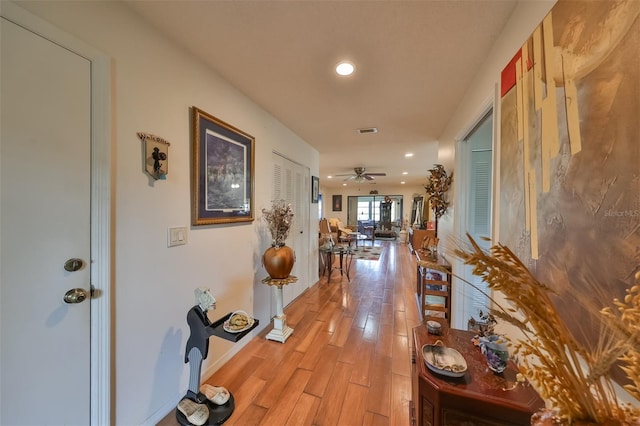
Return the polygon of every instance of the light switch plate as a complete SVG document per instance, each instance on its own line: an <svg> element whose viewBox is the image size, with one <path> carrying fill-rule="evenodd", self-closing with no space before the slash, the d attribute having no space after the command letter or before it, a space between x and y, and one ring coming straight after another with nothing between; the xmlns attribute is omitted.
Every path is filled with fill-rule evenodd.
<svg viewBox="0 0 640 426"><path fill-rule="evenodd" d="M172 227L168 228L168 247L171 247L181 245L185 245L187 242L187 228L183 226L184 227Z"/></svg>

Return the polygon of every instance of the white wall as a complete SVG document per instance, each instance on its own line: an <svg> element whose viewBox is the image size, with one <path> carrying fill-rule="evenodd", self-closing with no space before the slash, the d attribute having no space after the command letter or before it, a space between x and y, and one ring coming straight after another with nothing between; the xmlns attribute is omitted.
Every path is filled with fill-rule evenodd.
<svg viewBox="0 0 640 426"><path fill-rule="evenodd" d="M512 58L555 3L557 0L538 0L519 2L510 19L470 86L439 139L439 144L438 162L443 164L447 172L455 171L455 148L456 140L464 136L464 132L475 122L479 119L487 104L493 102L496 87L499 83L501 71ZM465 224L454 224L456 192L459 182L454 175L453 186L448 195L451 204L445 215L438 221L438 235L444 250L450 249L457 235L465 235L465 229L458 229Z"/></svg>
<svg viewBox="0 0 640 426"><path fill-rule="evenodd" d="M269 243L261 219L261 209L269 205L271 194L272 151L276 150L310 169L312 175L318 175L319 153L201 63L163 37L119 2L20 2L21 6L112 57L112 114L114 197L114 280L113 284L115 416L113 422L120 425L154 424L175 407L188 385L188 367L184 362L184 347L190 331L186 324L186 313L194 304L193 289L199 286L209 286L217 299L217 309L210 317L216 319L233 310L268 312L260 305L269 301L254 300L254 290L264 285L259 282L265 275L260 259ZM255 223L190 228L190 106L196 106L254 136L255 141ZM135 132L149 132L170 141L170 168L166 181L153 181L142 171L141 142ZM203 367L205 378L250 340L249 336L235 344L215 337L211 337L209 356ZM187 245L167 249L167 227L189 225ZM312 271L317 271L317 255L298 256L298 261L313 263ZM261 328L269 326L269 317L259 317ZM310 233L316 232L317 220L311 220Z"/></svg>
<svg viewBox="0 0 640 426"><path fill-rule="evenodd" d="M454 114L451 118L439 140L438 160L449 173L454 172L452 188L447 195L450 202L447 212L438 222L439 251L447 256L452 265L454 275L452 289L452 326L465 329L464 319L466 315L458 310L463 308L457 301L464 298L464 283L454 276L462 273L464 265L451 254L457 243L466 241L466 224L464 212L456 212L457 200L467 195L460 193L460 184L466 173L462 170L455 170L456 162L456 142L461 140L486 111L488 106L494 105L494 120L499 121L499 99L496 99L496 90L499 86L501 72L553 6L557 0L521 1L514 11L509 21L473 80ZM494 186L494 200L500 190ZM494 156L498 153L494 140ZM494 165L494 175L499 168ZM497 214L494 206L493 215Z"/></svg>

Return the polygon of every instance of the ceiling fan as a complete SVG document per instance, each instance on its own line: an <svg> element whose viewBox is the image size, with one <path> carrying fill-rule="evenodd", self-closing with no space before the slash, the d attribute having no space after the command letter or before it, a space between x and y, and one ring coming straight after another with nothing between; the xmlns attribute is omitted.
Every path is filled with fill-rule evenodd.
<svg viewBox="0 0 640 426"><path fill-rule="evenodd" d="M364 167L355 167L354 170L355 174L351 174L337 175L335 176L349 176L343 180L347 181L352 180L352 181L359 182L370 181L374 180L374 176L386 176L386 173L367 173Z"/></svg>

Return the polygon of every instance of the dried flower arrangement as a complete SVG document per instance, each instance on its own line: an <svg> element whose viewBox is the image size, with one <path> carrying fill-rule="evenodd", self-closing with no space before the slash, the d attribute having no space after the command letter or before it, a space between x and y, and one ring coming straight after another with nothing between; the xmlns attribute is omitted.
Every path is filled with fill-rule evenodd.
<svg viewBox="0 0 640 426"><path fill-rule="evenodd" d="M285 245L285 241L288 236L291 227L294 214L291 205L284 200L279 200L273 201L271 209L262 209L263 217L267 224L272 237L272 247L281 247Z"/></svg>
<svg viewBox="0 0 640 426"><path fill-rule="evenodd" d="M443 166L435 163L433 168L428 170L429 174L427 183L424 187L429 197L428 199L434 211L436 219L440 218L447 211L448 203L444 198L444 194L449 190L452 180L452 175L448 176Z"/></svg>
<svg viewBox="0 0 640 426"><path fill-rule="evenodd" d="M623 362L623 370L631 382L623 388L634 398L640 401L640 273L636 275L636 285L629 289L623 301L614 299L615 309L605 308L600 311L602 330L596 349L590 349L578 342L560 317L551 300L552 289L537 280L527 268L508 247L498 244L486 252L469 236L471 248L455 249L456 255L473 267L473 274L481 276L491 289L502 293L511 307L505 308L498 305L491 312L496 317L518 327L522 332L522 337L508 338L518 359L518 367L545 400L554 424L573 424L577 422L636 425L640 425L640 408L619 402L610 376L610 368L619 360Z"/></svg>

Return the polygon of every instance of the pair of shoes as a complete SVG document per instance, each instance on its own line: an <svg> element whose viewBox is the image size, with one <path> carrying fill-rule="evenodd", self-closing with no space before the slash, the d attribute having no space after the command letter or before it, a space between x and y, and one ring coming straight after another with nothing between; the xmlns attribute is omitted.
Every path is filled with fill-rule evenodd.
<svg viewBox="0 0 640 426"><path fill-rule="evenodd" d="M227 403L230 398L230 394L228 390L223 387L214 386L207 384L201 385L200 391L212 402L218 405L222 405Z"/></svg>
<svg viewBox="0 0 640 426"><path fill-rule="evenodd" d="M192 424L196 426L200 426L204 425L207 421L209 417L209 410L206 404L199 404L187 398L183 398L179 403L177 408L181 413L185 415L186 419Z"/></svg>

